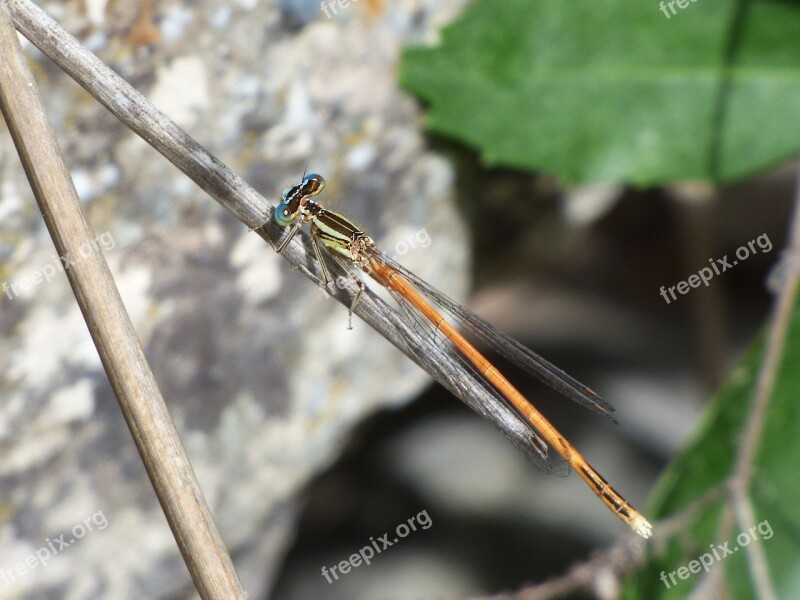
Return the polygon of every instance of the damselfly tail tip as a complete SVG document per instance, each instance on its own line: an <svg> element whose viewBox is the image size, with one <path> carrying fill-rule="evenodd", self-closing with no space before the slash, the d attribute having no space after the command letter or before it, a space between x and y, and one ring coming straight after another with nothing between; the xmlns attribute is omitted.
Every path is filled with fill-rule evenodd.
<svg viewBox="0 0 800 600"><path fill-rule="evenodd" d="M630 526L634 531L645 539L651 538L653 531L652 525L639 513L635 514L630 522Z"/></svg>

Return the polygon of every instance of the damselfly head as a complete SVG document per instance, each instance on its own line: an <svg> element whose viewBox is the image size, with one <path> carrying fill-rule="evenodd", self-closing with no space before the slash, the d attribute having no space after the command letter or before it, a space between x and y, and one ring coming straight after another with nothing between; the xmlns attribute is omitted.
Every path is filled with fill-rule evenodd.
<svg viewBox="0 0 800 600"><path fill-rule="evenodd" d="M305 195L302 189L304 184L300 184L295 186L286 188L282 191L281 202L275 209L274 216L276 223L282 227L287 227L295 221L301 209L301 201Z"/></svg>
<svg viewBox="0 0 800 600"><path fill-rule="evenodd" d="M312 173L304 176L301 183L283 190L281 203L275 208L274 217L277 224L283 227L287 227L294 223L304 206L311 197L320 193L325 188L325 179L319 174Z"/></svg>

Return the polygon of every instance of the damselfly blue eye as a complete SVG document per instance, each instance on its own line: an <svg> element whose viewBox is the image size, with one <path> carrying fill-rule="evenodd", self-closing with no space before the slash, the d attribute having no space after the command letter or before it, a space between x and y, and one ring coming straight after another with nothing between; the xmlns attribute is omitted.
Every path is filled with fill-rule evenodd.
<svg viewBox="0 0 800 600"><path fill-rule="evenodd" d="M282 227L287 227L295 221L296 214L291 211L287 203L281 203L276 208L274 214L274 218L277 224Z"/></svg>

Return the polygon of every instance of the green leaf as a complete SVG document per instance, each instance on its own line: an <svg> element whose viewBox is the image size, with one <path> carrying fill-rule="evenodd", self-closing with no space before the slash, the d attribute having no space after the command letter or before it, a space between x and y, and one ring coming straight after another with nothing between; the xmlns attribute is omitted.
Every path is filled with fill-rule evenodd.
<svg viewBox="0 0 800 600"><path fill-rule="evenodd" d="M687 0L684 10L673 0L663 2L668 19L655 0L609 0L600 3L587 0L475 0L459 20L444 30L439 47L406 50L401 75L402 84L431 104L427 124L432 132L453 137L477 148L489 164L547 171L568 182L628 181L643 186L690 180L728 181L758 173L797 154L800 144L800 11L796 3L775 1Z"/></svg>
<svg viewBox="0 0 800 600"><path fill-rule="evenodd" d="M711 576L720 575L731 597L740 600L756 598L745 546L759 539L766 557L769 574L778 598L790 600L800 598L800 495L800 437L797 432L800 421L800 301L796 300L775 384L759 439L757 455L753 467L754 478L748 491L760 529L753 532L745 531L734 521L729 538L719 539L719 526L724 507L730 506L730 497L724 485L720 490L720 495L699 512L681 532L660 548L658 539L649 562L628 581L624 596L628 600L686 599ZM720 390L692 442L671 465L660 481L646 514L659 518L676 514L714 488L730 480L752 406L755 385L763 354L763 341L757 341L734 371L725 386ZM705 554L713 558L708 570L693 574L688 569L690 562ZM733 553L727 556L720 547L726 544ZM683 580L677 570L682 567L686 568Z"/></svg>

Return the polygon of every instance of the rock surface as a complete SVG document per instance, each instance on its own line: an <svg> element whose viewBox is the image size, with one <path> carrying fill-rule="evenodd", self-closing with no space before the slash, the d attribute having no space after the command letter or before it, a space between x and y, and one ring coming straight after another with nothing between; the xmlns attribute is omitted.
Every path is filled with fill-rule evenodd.
<svg viewBox="0 0 800 600"><path fill-rule="evenodd" d="M250 598L260 598L269 590L291 535L305 484L336 458L354 425L378 408L406 402L426 383L426 376L363 323L346 331L346 310L326 297L140 139L126 129L30 45L26 44L45 102L80 195L225 540ZM456 14L465 1L355 1L328 17L317 1L279 0L212 3L97 1L42 4L44 9L203 144L273 201L306 170L324 173L329 183L323 202L350 215L403 262L450 293L464 293L466 258L464 232L451 203L452 172L446 162L425 150L417 104L396 86L399 53L405 44L428 42L442 23ZM0 298L0 437L4 450L0 473L3 502L0 553L0 595L42 598L190 598L194 591L63 273L35 285L32 278L58 262L6 129L0 135L0 280L17 286ZM47 547L57 551L30 567L16 567Z"/></svg>

